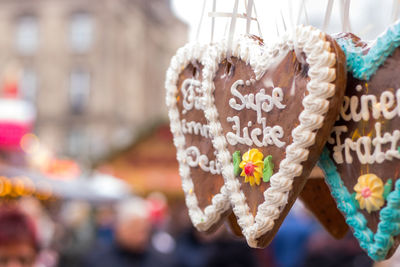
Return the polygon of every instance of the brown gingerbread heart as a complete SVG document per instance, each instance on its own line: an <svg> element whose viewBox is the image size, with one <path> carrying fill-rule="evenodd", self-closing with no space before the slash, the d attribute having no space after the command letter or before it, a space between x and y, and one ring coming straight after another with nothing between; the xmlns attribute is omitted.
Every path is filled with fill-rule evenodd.
<svg viewBox="0 0 400 267"><path fill-rule="evenodd" d="M221 173L221 168L216 160L215 149L213 148L208 125L204 116L202 80L204 65L204 53L208 46L190 43L179 49L176 55L172 58L170 66L167 72L166 83L166 101L169 113L171 131L174 137L174 143L177 149L177 157L179 164L179 170L182 180L182 185L190 217L193 224L199 231L213 231L231 211L229 202Z"/></svg>
<svg viewBox="0 0 400 267"><path fill-rule="evenodd" d="M209 124L214 146L218 153L218 158L229 194L231 205L249 245L253 247L263 247L269 244L303 187L324 146L338 113L345 86L345 63L344 54L333 39L314 28L298 26L294 34L294 38L284 38L271 48L264 48L255 38L244 38L232 45L231 57L227 56L228 49L223 42L208 51L207 61L204 70L203 86L205 90L206 103L205 111Z"/></svg>
<svg viewBox="0 0 400 267"><path fill-rule="evenodd" d="M378 261L389 257L393 254L400 242L400 93L400 77L397 73L400 67L400 22L397 22L375 41L368 45L352 34L343 34L336 39L346 53L349 72L346 91L339 118L333 129L331 137L321 158L320 164L326 173L326 180L330 187L339 207L363 249L367 251L371 258Z"/></svg>
<svg viewBox="0 0 400 267"><path fill-rule="evenodd" d="M321 224L334 238L339 239L343 238L347 233L349 229L344 217L338 209L334 198L331 196L329 188L325 181L325 176L322 170L318 167L314 167L304 187L299 196L300 199L308 210L314 215Z"/></svg>

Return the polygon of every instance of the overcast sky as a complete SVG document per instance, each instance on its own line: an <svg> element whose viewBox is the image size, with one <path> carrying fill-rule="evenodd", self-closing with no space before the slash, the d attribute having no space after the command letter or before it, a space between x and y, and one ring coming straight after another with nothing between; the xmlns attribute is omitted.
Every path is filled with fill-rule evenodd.
<svg viewBox="0 0 400 267"><path fill-rule="evenodd" d="M368 40L372 40L388 26L393 22L393 11L394 3L399 0L351 0L350 5L350 23L352 32ZM266 40L275 38L278 32L282 33L285 24L287 29L299 21L302 24L307 24L306 16L304 12L299 12L302 0L254 0L263 38ZM208 17L208 11L210 13L212 0L172 0L172 6L177 16L189 24L190 28L190 39L195 40L198 26L204 1L206 1L205 13L203 17L203 22L200 29L199 40L206 42L210 41L211 29L211 18ZM305 0L306 12L307 10L308 23L319 28L323 25L328 0ZM342 31L341 17L341 0L334 0L334 3L329 27L326 29L328 33L336 33ZM215 23L215 36L220 38L227 33L229 26L229 18L216 18ZM222 12L232 12L235 0L217 0L217 11ZM238 19L238 25L236 33L245 33L245 19ZM239 0L239 13L245 13L244 4L245 0ZM251 33L258 34L258 29L253 21L252 26ZM301 18L297 19L300 13Z"/></svg>

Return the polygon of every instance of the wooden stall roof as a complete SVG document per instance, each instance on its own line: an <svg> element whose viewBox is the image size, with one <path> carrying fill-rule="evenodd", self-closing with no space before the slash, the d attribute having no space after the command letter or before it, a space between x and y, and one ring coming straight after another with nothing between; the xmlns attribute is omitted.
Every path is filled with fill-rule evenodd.
<svg viewBox="0 0 400 267"><path fill-rule="evenodd" d="M183 195L176 157L176 150L173 144L173 138L167 123L160 123L155 126L151 127L137 138L136 141L124 149L113 153L97 164L96 169L102 172L111 174L124 180L130 184L135 193L142 194L146 194L153 191L160 191L168 195L181 196Z"/></svg>

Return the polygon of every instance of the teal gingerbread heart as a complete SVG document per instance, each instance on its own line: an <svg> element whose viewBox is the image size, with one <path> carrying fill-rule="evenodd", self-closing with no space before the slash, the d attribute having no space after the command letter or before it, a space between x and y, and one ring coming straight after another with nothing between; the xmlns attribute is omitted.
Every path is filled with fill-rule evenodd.
<svg viewBox="0 0 400 267"><path fill-rule="evenodd" d="M343 34L337 37L337 41L345 52L349 71L346 92L339 118L336 122L327 145L320 159L319 164L326 174L326 180L341 212L345 215L346 221L352 229L361 246L372 259L379 261L391 257L400 242L400 92L400 21L393 25L383 34L370 44L365 43L352 34Z"/></svg>

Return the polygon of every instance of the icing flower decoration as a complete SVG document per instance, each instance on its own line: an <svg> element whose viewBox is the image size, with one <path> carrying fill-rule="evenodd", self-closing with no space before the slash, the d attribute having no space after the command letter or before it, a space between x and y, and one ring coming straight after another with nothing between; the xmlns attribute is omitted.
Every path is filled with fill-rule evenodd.
<svg viewBox="0 0 400 267"><path fill-rule="evenodd" d="M263 181L265 182L269 182L270 178L273 174L274 165L272 161L272 155L268 155L264 160L263 175Z"/></svg>
<svg viewBox="0 0 400 267"><path fill-rule="evenodd" d="M241 175L240 174L242 170L240 168L241 156L240 151L235 151L232 156L233 158L234 172L235 176Z"/></svg>
<svg viewBox="0 0 400 267"><path fill-rule="evenodd" d="M384 190L384 186L382 181L379 177L374 174L366 174L359 177L357 183L354 187L356 194L355 198L358 202L361 209L366 209L369 214L372 211L376 211L380 209L384 204L384 200L383 196Z"/></svg>
<svg viewBox="0 0 400 267"><path fill-rule="evenodd" d="M249 182L252 187L255 184L260 185L261 179L263 175L263 154L257 149L251 149L244 154L240 163L239 166L242 170L241 174L240 175L245 177L245 182Z"/></svg>

